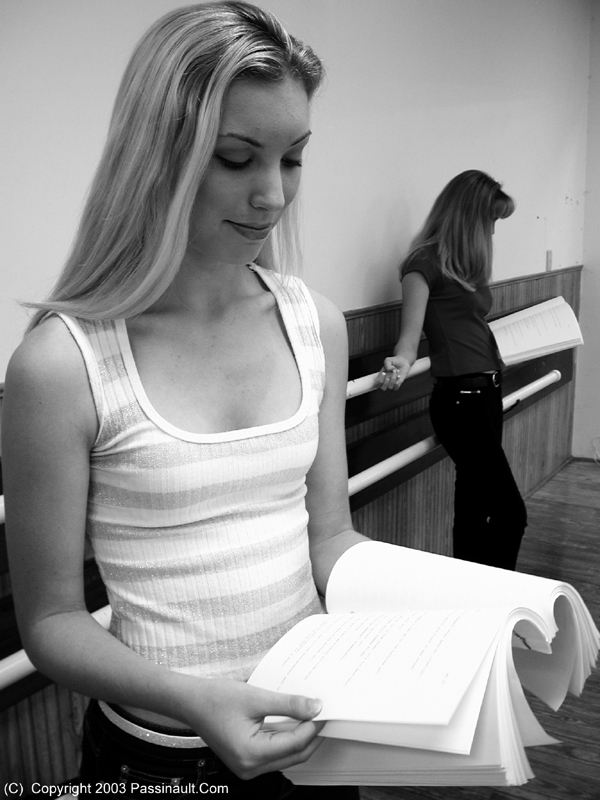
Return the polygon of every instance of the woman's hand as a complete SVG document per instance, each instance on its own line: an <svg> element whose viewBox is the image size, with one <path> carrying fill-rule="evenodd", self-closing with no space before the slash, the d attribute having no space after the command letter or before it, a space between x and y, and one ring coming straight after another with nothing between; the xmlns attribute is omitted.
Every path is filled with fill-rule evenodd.
<svg viewBox="0 0 600 800"><path fill-rule="evenodd" d="M215 679L209 681L211 685L210 692L202 692L201 714L194 708L191 697L185 717L187 723L202 736L205 741L234 773L244 780L250 779L264 773L282 770L307 760L323 741L317 736L324 724L310 721L321 711L321 701L297 695L291 695L263 690L238 681ZM299 722L279 731L262 731L264 718L271 715L290 717Z"/></svg>
<svg viewBox="0 0 600 800"><path fill-rule="evenodd" d="M408 375L411 365L408 359L402 356L394 356L385 359L383 366L376 379L382 391L390 389L398 390Z"/></svg>

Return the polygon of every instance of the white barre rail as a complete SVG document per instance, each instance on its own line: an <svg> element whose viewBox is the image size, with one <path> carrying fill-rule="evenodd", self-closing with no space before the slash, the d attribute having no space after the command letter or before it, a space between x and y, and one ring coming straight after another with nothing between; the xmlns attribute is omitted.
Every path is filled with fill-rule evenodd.
<svg viewBox="0 0 600 800"><path fill-rule="evenodd" d="M374 390L378 387L377 376L381 373L377 372L348 382L346 395L347 399L361 395ZM416 360L408 372L407 378L414 377L429 370L430 366L430 359L427 357Z"/></svg>
<svg viewBox="0 0 600 800"><path fill-rule="evenodd" d="M431 436L357 474L349 479L349 496L353 495L393 473L416 460L435 448L437 444L436 438ZM546 387L561 380L561 373L557 370L553 370L546 375L503 398L503 410L506 411L520 401L536 393Z"/></svg>
<svg viewBox="0 0 600 800"><path fill-rule="evenodd" d="M360 473L350 478L348 482L349 494L351 496L423 456L437 445L436 437L431 436ZM0 661L0 690L36 671L23 649ZM524 399L561 379L561 371L553 370L546 375L503 398L504 412ZM377 373L348 383L348 396L355 396L376 388L375 379ZM109 628L111 612L109 606L105 606L91 615L105 628ZM371 389L365 389L350 395L350 384L356 384L360 381L372 383ZM4 522L4 498L0 496L0 523ZM411 371L409 377L420 373ZM420 372L425 371L419 367ZM415 366L420 362L415 362Z"/></svg>

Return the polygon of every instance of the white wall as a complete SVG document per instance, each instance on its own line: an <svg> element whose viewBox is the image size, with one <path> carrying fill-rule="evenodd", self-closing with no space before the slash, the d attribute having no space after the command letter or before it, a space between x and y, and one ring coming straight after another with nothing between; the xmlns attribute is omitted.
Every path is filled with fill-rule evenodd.
<svg viewBox="0 0 600 800"><path fill-rule="evenodd" d="M593 9L588 140L587 173L587 187L584 218L583 285L580 319L585 345L578 349L578 355L573 454L582 457L600 457L600 245L600 0L594 0Z"/></svg>
<svg viewBox="0 0 600 800"><path fill-rule="evenodd" d="M329 11L322 27L310 38L329 65L329 86L317 105L316 138L308 161L307 222L307 276L346 309L382 302L400 296L394 267L444 184L462 169L477 168L491 172L517 200L517 214L497 226L495 278L504 278L545 270L547 250L552 250L554 268L581 263L586 140L587 82L589 63L589 3L575 0L393 0L342 0L323 4Z"/></svg>
<svg viewBox="0 0 600 800"><path fill-rule="evenodd" d="M326 63L329 79L314 105L313 133L303 180L306 280L347 310L397 299L399 291L395 267L439 190L454 174L469 167L490 171L517 200L517 214L497 226L495 278L505 278L545 270L547 250L553 250L553 268L582 263L591 4L594 0L258 0L279 15L290 30L311 44ZM0 183L0 382L9 356L27 320L14 298L43 298L65 257L100 150L118 80L136 39L155 17L184 0L4 0L0 4L0 73L2 77L0 144L2 162Z"/></svg>

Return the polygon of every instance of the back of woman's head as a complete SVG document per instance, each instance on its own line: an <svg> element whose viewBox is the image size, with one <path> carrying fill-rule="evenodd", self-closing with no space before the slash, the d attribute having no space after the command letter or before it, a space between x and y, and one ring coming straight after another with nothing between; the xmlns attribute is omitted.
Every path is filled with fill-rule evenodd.
<svg viewBox="0 0 600 800"><path fill-rule="evenodd" d="M469 290L490 280L492 263L492 236L496 220L510 216L516 207L512 198L502 191L501 184L485 173L478 170L467 170L454 177L444 188L435 201L422 229L412 243L411 252L426 245L436 244L443 274L460 282Z"/></svg>
<svg viewBox="0 0 600 800"><path fill-rule="evenodd" d="M233 80L243 79L274 83L290 77L301 81L310 99L323 78L322 64L310 48L286 32L274 15L247 3L234 1L192 5L171 11L156 22L140 40L125 71L115 103L105 148L87 201L71 255L47 304L35 304L42 310L51 308L91 318L126 317L143 311L163 294L177 273L187 245L189 219L195 195L214 150L224 97ZM266 243L266 260L274 259L272 242Z"/></svg>

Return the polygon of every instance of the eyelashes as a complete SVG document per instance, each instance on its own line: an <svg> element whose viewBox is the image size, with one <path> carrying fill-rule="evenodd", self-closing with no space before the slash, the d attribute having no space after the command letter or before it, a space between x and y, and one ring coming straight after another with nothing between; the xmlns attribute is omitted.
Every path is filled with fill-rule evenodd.
<svg viewBox="0 0 600 800"><path fill-rule="evenodd" d="M251 158L241 162L232 161L225 158L221 156L216 156L221 165L230 170L235 171L239 171L247 168L251 162Z"/></svg>
<svg viewBox="0 0 600 800"><path fill-rule="evenodd" d="M248 168L252 163L252 159L247 159L244 161L239 162L230 160L218 155L216 157L221 165L227 169L233 171L241 171ZM290 169L300 168L302 165L302 161L298 159L283 158L281 163L285 168Z"/></svg>

